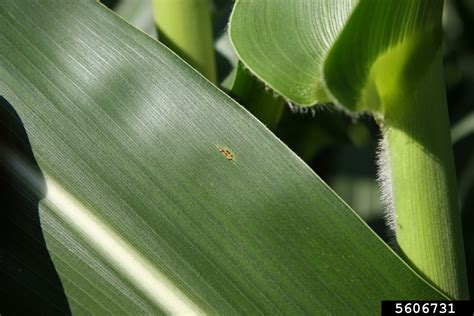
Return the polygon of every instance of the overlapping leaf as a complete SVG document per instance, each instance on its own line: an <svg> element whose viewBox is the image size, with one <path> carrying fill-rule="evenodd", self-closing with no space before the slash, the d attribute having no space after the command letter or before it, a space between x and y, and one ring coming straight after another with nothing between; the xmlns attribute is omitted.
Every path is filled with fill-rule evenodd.
<svg viewBox="0 0 474 316"><path fill-rule="evenodd" d="M306 0L300 1L266 0L259 1L245 0L238 0L233 11L230 27L230 36L239 56L251 71L272 88L290 101L303 106L310 106L318 103L335 102L351 110L371 109L382 112L379 95L392 88L391 83L397 80L401 72L406 71L404 65L415 49L420 52L418 45L424 46L427 51L440 49L440 19L442 1L423 0L419 1L402 0L398 1L344 0L337 1L327 0ZM394 57L377 67L377 61L389 51L400 46ZM411 65L412 71L420 71L421 65ZM431 51L423 60L430 62Z"/></svg>

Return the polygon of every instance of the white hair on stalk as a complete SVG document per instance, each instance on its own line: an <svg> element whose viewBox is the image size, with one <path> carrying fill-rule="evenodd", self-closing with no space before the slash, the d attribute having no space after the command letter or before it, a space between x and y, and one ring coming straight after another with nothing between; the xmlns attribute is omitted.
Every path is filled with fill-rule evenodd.
<svg viewBox="0 0 474 316"><path fill-rule="evenodd" d="M285 98L286 103L289 108L290 108L291 112L295 114L306 115L310 115L314 118L317 114L319 112L326 110L332 110L331 103L315 103L314 105L310 106L301 106L294 103L288 99Z"/></svg>
<svg viewBox="0 0 474 316"><path fill-rule="evenodd" d="M390 163L388 143L386 137L383 136L387 131L382 131L382 136L379 143L376 155L377 171L377 182L379 186L380 194L381 198L381 202L384 209L384 215L386 223L393 237L395 237L396 233L396 217L393 196L392 176L391 172ZM382 126L382 130L385 128Z"/></svg>

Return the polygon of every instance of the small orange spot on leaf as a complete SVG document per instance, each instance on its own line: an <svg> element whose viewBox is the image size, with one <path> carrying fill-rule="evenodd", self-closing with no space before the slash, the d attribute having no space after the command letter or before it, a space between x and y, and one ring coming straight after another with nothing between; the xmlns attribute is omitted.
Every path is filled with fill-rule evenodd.
<svg viewBox="0 0 474 316"><path fill-rule="evenodd" d="M227 160L232 161L233 161L234 157L233 153L229 150L224 148L219 147L219 152L220 152L224 155Z"/></svg>

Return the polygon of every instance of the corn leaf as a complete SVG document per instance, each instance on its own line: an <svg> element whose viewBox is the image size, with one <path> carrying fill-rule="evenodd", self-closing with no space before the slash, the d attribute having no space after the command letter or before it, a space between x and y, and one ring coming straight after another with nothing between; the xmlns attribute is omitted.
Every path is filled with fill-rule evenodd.
<svg viewBox="0 0 474 316"><path fill-rule="evenodd" d="M230 37L240 59L257 76L273 89L293 103L303 106L332 102L352 110L370 110L382 112L379 94L388 93L398 78L408 57L421 47L425 47L429 52L421 52L430 57L433 50L440 49L440 13L443 2L439 0L427 0L413 1L409 0L391 1L349 0L305 0L301 1L267 0L258 1L246 0L237 0L230 23ZM414 72L423 70L423 65L410 65ZM432 58L424 58L428 62ZM384 62L381 57L387 57Z"/></svg>
<svg viewBox="0 0 474 316"><path fill-rule="evenodd" d="M2 186L6 231L2 244L1 283L2 309L43 313L61 312L105 314L176 313L349 313L378 314L381 299L443 299L442 295L425 282L404 263L294 154L244 109L214 86L166 48L93 1L27 1L5 0L0 2L0 79L2 140L1 144Z"/></svg>

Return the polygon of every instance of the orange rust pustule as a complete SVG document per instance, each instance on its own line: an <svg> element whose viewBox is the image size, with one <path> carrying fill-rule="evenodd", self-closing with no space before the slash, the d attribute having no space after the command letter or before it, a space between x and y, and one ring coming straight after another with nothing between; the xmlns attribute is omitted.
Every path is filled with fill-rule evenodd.
<svg viewBox="0 0 474 316"><path fill-rule="evenodd" d="M233 161L234 157L234 156L231 151L227 150L229 149L219 148L219 151L225 156L227 160L232 161Z"/></svg>

